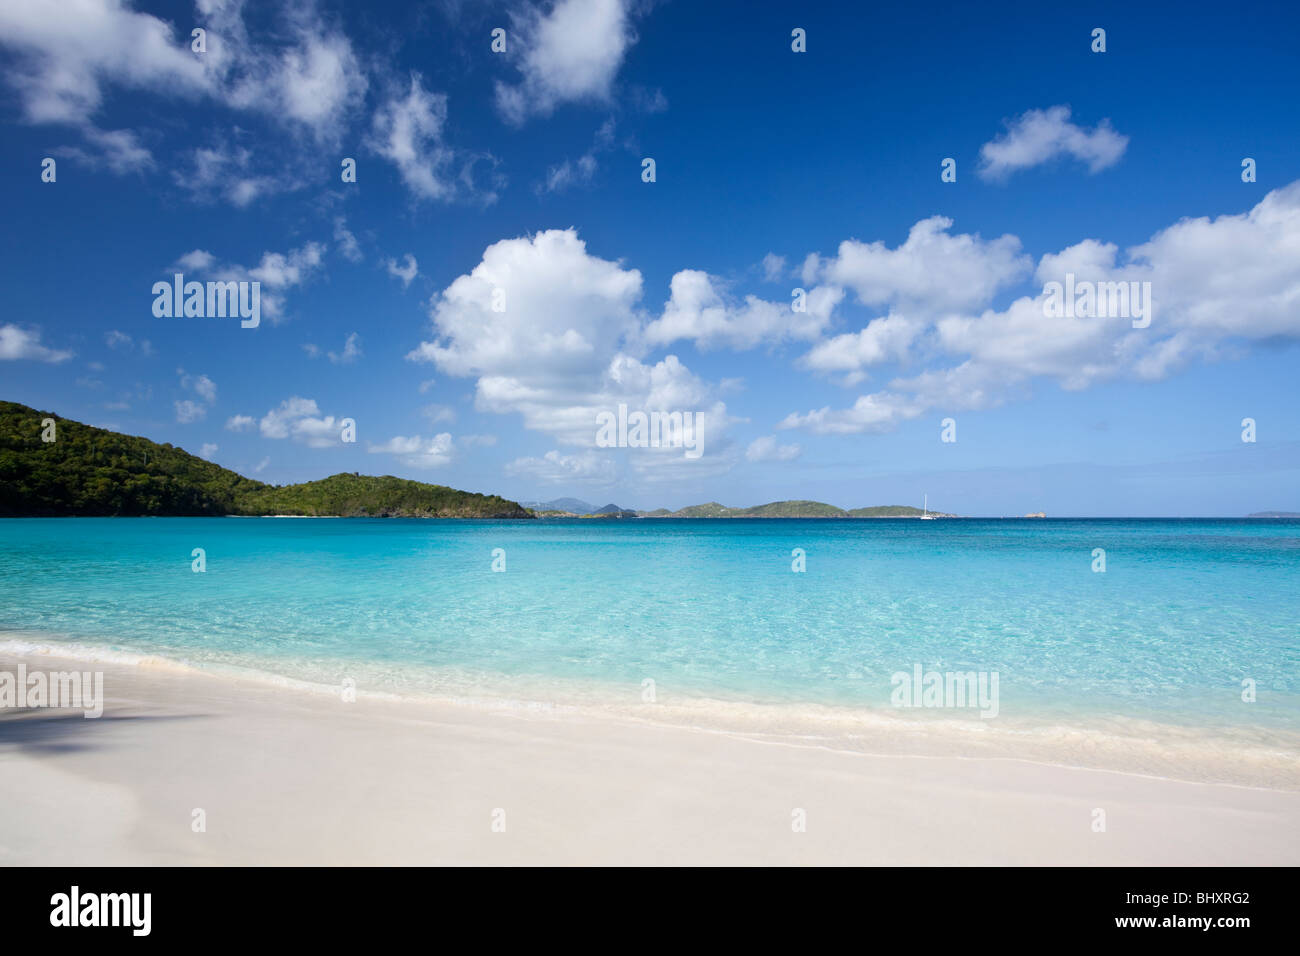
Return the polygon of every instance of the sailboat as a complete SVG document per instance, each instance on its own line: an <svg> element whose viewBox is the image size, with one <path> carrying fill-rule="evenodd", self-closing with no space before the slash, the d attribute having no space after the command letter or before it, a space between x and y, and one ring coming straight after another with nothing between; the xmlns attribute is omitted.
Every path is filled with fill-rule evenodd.
<svg viewBox="0 0 1300 956"><path fill-rule="evenodd" d="M922 520L935 520L937 516L928 515L928 494L924 495L923 510L923 514L921 517Z"/></svg>

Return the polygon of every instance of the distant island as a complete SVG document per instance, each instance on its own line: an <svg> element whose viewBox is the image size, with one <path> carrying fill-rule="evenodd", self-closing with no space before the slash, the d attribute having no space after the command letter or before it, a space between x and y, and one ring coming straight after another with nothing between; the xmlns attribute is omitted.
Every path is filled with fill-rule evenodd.
<svg viewBox="0 0 1300 956"><path fill-rule="evenodd" d="M1248 518L1300 518L1300 512L1272 511L1264 511L1247 515Z"/></svg>
<svg viewBox="0 0 1300 956"><path fill-rule="evenodd" d="M300 484L276 486L253 480L175 447L91 426L12 402L0 402L0 517L109 516L290 516L488 518L534 518L534 513L511 500L388 476L376 477L347 472ZM43 441L44 419L55 420L54 442Z"/></svg>
<svg viewBox="0 0 1300 956"><path fill-rule="evenodd" d="M562 498L549 501L526 501L523 506L532 508L540 518L663 518L684 519L767 518L873 518L921 517L925 513L922 509L901 505L876 506L846 510L826 503L807 500L789 500L742 508L733 508L714 502L690 506L674 511L664 508L647 511L624 508L612 503L598 508L576 498ZM931 517L950 518L956 515L930 511Z"/></svg>
<svg viewBox="0 0 1300 956"><path fill-rule="evenodd" d="M733 508L714 502L691 506L673 512L663 509L647 512L638 512L639 516L649 518L893 518L899 517L918 518L925 513L922 509L901 505L874 506L846 510L827 503L808 500L785 500L744 508ZM930 517L949 518L958 516L929 510Z"/></svg>

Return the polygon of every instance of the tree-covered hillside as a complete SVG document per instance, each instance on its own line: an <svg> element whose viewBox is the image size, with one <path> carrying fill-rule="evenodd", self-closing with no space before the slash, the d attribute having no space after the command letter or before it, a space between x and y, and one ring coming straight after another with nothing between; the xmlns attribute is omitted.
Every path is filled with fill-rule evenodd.
<svg viewBox="0 0 1300 956"><path fill-rule="evenodd" d="M174 516L287 514L300 515L459 517L531 517L531 512L508 500L388 476L374 477L345 474L297 485L273 486L247 478L173 446L93 427L13 402L0 402L0 516Z"/></svg>

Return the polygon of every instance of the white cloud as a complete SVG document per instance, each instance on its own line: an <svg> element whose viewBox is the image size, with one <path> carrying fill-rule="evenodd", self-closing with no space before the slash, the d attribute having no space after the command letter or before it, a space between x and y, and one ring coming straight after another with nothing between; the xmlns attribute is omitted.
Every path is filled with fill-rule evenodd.
<svg viewBox="0 0 1300 956"><path fill-rule="evenodd" d="M1115 131L1105 118L1090 132L1070 121L1071 110L1068 106L1058 105L1045 110L1031 109L1007 124L1007 133L981 146L981 164L978 171L982 178L992 180L1004 179L1014 172L1043 164L1062 156L1068 156L1087 164L1090 173L1096 173L1117 163L1126 149L1129 138Z"/></svg>
<svg viewBox="0 0 1300 956"><path fill-rule="evenodd" d="M895 378L885 389L859 397L850 409L826 408L788 416L779 427L834 433L886 431L933 410L956 411L994 406L1026 392L1037 378L1054 382L1064 389L1079 390L1109 380L1158 380L1195 361L1225 357L1252 341L1300 340L1300 181L1268 194L1245 214L1180 220L1120 257L1117 246L1089 239L1040 259L1036 272L1037 282L1063 282L1070 271L1078 282L1149 282L1153 307L1148 328L1134 327L1134 316L1048 317L1043 292L1018 298L1002 310L941 314L923 333L933 355L956 361L953 365L928 368L908 378ZM829 365L830 347L819 360ZM839 342L847 354L852 343Z"/></svg>
<svg viewBox="0 0 1300 956"><path fill-rule="evenodd" d="M598 375L624 339L638 328L637 304L643 283L639 271L623 269L619 264L590 256L574 230L549 230L528 238L502 240L488 247L471 273L458 277L434 301L432 315L438 341L423 343L408 357L431 362L449 374L515 381L520 391L547 385L560 387L572 376ZM494 311L494 293L499 289L504 311Z"/></svg>
<svg viewBox="0 0 1300 956"><path fill-rule="evenodd" d="M0 4L0 43L18 52L18 61L7 77L17 89L25 118L32 123L84 123L100 107L103 97L101 84L108 82L131 88L156 88L193 96L206 90L210 83L198 58L174 41L171 25L153 16L131 10L120 0L82 0L73 11L63 0L26 0Z"/></svg>
<svg viewBox="0 0 1300 956"><path fill-rule="evenodd" d="M203 404L187 399L174 402L177 423L188 424L203 419L206 415L207 409Z"/></svg>
<svg viewBox="0 0 1300 956"><path fill-rule="evenodd" d="M180 370L181 385L185 389L195 391L206 403L211 404L216 401L217 385L206 375L190 376Z"/></svg>
<svg viewBox="0 0 1300 956"><path fill-rule="evenodd" d="M571 455L565 455L552 449L542 457L522 457L511 462L506 467L506 473L512 476L523 477L550 484L581 483L596 485L607 485L613 483L617 474L614 462L608 455L591 450Z"/></svg>
<svg viewBox="0 0 1300 956"><path fill-rule="evenodd" d="M268 412L259 423L260 433L263 437L277 439L292 438L311 447L320 448L336 445L341 442L342 420L331 416L322 416L315 400L293 396Z"/></svg>
<svg viewBox="0 0 1300 956"><path fill-rule="evenodd" d="M461 196L475 195L485 203L495 202L496 192L478 187L474 180L475 165L480 161L494 162L488 154L465 154L445 144L444 133L448 111L448 96L427 90L419 73L411 72L409 88L403 92L391 92L374 112L369 147L395 165L404 184L420 199L449 201Z"/></svg>
<svg viewBox="0 0 1300 956"><path fill-rule="evenodd" d="M560 192L577 185L591 183L598 166L597 155L613 147L615 135L615 121L612 117L604 121L597 131L590 149L576 160L565 159L562 163L549 168L545 178L538 187L537 192Z"/></svg>
<svg viewBox="0 0 1300 956"><path fill-rule="evenodd" d="M682 339L693 340L702 348L725 346L746 349L790 339L815 339L829 323L833 310L843 298L843 290L833 287L817 287L807 294L804 312L794 312L793 302L770 302L748 294L743 302L735 302L725 295L718 280L699 270L682 270L671 279L671 295L660 318L650 323L644 333L647 343L661 345Z"/></svg>
<svg viewBox="0 0 1300 956"><path fill-rule="evenodd" d="M140 143L139 137L130 130L102 130L88 122L80 126L83 137L92 149L88 150L78 146L60 146L53 151L55 156L68 157L94 168L104 167L114 174L119 175L147 170L155 165L152 153Z"/></svg>
<svg viewBox="0 0 1300 956"><path fill-rule="evenodd" d="M523 51L516 61L523 78L515 86L499 81L496 86L497 107L508 122L521 125L531 115L549 116L557 106L570 102L608 102L617 73L634 39L627 0L558 0L547 12L531 4L513 16L510 37L512 52Z"/></svg>
<svg viewBox="0 0 1300 956"><path fill-rule="evenodd" d="M610 459L556 455L519 466L559 474L558 468L599 467L599 474L624 463L641 477L697 476L728 461L719 454L728 444L722 430L731 422L713 387L696 376L673 354L654 361L645 357L644 315L638 307L643 288L639 271L590 255L574 230L549 230L529 238L502 240L489 247L473 271L456 279L433 301L431 309L436 339L422 343L407 358L434 363L448 375L476 377L476 407L483 412L521 415L525 427L551 435L561 444L594 449L599 414L626 404L629 409L707 412L708 426L704 444L706 461L686 459L687 472L681 469L681 449L623 449ZM494 300L505 307L501 312L493 309Z"/></svg>
<svg viewBox="0 0 1300 956"><path fill-rule="evenodd" d="M546 192L559 192L578 184L591 182L598 165L595 155L588 152L575 161L565 160L560 164L549 168L541 189Z"/></svg>
<svg viewBox="0 0 1300 956"><path fill-rule="evenodd" d="M868 306L892 306L904 312L919 312L926 315L984 304L1000 289L1029 273L1032 261L1022 253L1019 239L1010 235L987 241L977 235L948 233L954 222L944 216L933 216L913 224L904 243L892 249L880 241L867 243L852 239L841 242L836 257L804 265L825 281L853 289L859 302Z"/></svg>
<svg viewBox="0 0 1300 956"><path fill-rule="evenodd" d="M421 414L433 424L437 424L441 422L451 422L455 421L456 415L454 410L450 406L439 404L431 404L425 406L420 410Z"/></svg>
<svg viewBox="0 0 1300 956"><path fill-rule="evenodd" d="M418 266L416 258L408 252L404 257L404 263L399 265L396 259L389 258L386 263L387 272L391 276L401 280L405 290L418 274Z"/></svg>
<svg viewBox="0 0 1300 956"><path fill-rule="evenodd" d="M800 445L796 444L780 445L774 436L765 436L754 440L748 447L745 454L747 460L752 462L779 461L783 462L795 460L800 456L802 450Z"/></svg>
<svg viewBox="0 0 1300 956"><path fill-rule="evenodd" d="M196 249L179 257L176 264L183 270L206 271L212 268L216 261L215 257L207 250Z"/></svg>
<svg viewBox="0 0 1300 956"><path fill-rule="evenodd" d="M172 176L177 185L188 191L196 201L203 202L222 199L239 208L245 208L257 200L279 192L294 188L294 184L282 174L259 173L253 171L251 149L221 143L214 147L198 147L190 152L188 166L173 171Z"/></svg>
<svg viewBox="0 0 1300 956"><path fill-rule="evenodd" d="M358 262L363 258L359 243L354 234L347 228L345 218L340 216L335 218L333 238L338 247L340 253L349 261Z"/></svg>
<svg viewBox="0 0 1300 956"><path fill-rule="evenodd" d="M307 130L321 140L332 140L364 95L368 81L346 37L326 24L309 0L284 5L281 29L258 31L259 43L254 43L243 21L243 3L229 0L197 0L198 19L207 31L207 53L192 53L188 31L149 14L131 10L123 0L78 0L72 8L65 0L28 0L0 4L0 43L15 52L17 61L6 77L18 93L26 121L34 123L62 123L77 126L110 162L137 166L145 161L137 144L126 131L99 131L90 121L106 99L106 89L116 87L145 91L167 98L210 99L235 110L255 111Z"/></svg>
<svg viewBox="0 0 1300 956"><path fill-rule="evenodd" d="M203 66L209 91L231 109L259 112L305 130L322 142L335 143L351 115L360 107L369 81L347 38L322 17L312 0L287 3L283 9L283 28L250 34L243 19L243 3L236 0L198 0L196 5L207 29L207 52L195 57Z"/></svg>
<svg viewBox="0 0 1300 956"><path fill-rule="evenodd" d="M201 446L200 457L211 460L218 450L218 445L213 443L205 443Z"/></svg>
<svg viewBox="0 0 1300 956"><path fill-rule="evenodd" d="M225 425L225 429L238 432L251 430L257 424L251 416L237 415L228 419Z"/></svg>
<svg viewBox="0 0 1300 956"><path fill-rule="evenodd" d="M40 344L40 333L35 330L25 330L13 324L0 325L0 360L32 360L53 363L61 362L71 358L74 353L70 351L50 349Z"/></svg>
<svg viewBox="0 0 1300 956"><path fill-rule="evenodd" d="M328 353L329 360L335 364L350 364L363 354L359 346L359 334L354 332L347 336L343 350L338 353L332 351Z"/></svg>
<svg viewBox="0 0 1300 956"><path fill-rule="evenodd" d="M781 278L785 273L786 269L786 261L784 257L769 252L764 257L762 261L762 266L765 280L769 282L774 282Z"/></svg>
<svg viewBox="0 0 1300 956"><path fill-rule="evenodd" d="M802 428L821 434L851 434L865 432L882 432L892 430L902 421L914 418L921 414L924 408L916 402L908 402L904 397L885 392L860 396L851 408L833 411L829 406L802 415L791 413L778 424L778 428Z"/></svg>
<svg viewBox="0 0 1300 956"><path fill-rule="evenodd" d="M870 320L866 327L857 332L838 335L820 342L806 355L798 361L801 366L815 371L844 373L844 384L855 384L865 377L864 367L901 359L907 355L916 338L925 327L924 323L894 314Z"/></svg>
<svg viewBox="0 0 1300 956"><path fill-rule="evenodd" d="M450 463L454 457L454 444L451 434L443 432L430 438L397 436L380 445L370 445L367 450L371 453L384 453L393 455L403 464L411 467L424 468L438 467Z"/></svg>
<svg viewBox="0 0 1300 956"><path fill-rule="evenodd" d="M174 265L181 271L223 281L260 281L260 312L273 323L281 321L285 314L285 294L289 289L308 282L322 266L325 248L322 243L310 241L286 253L264 252L258 264L252 267L220 263L209 251L198 249L182 255Z"/></svg>

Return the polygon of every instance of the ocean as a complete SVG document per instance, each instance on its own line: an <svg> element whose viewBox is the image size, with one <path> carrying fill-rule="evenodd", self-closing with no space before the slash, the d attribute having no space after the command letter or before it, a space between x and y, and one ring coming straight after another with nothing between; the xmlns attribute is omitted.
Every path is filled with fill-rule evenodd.
<svg viewBox="0 0 1300 956"><path fill-rule="evenodd" d="M90 659L137 661L144 657L256 679L308 684L321 690L457 700L482 706L589 709L636 719L674 720L724 730L817 736L876 749L929 728L953 730L949 750L1020 739L1020 750L1050 747L1083 764L1113 744L1154 772L1254 754L1265 781L1300 751L1300 519L610 520L470 521L377 519L0 519L0 655L53 649ZM921 688L900 707L900 676L974 674L997 694L996 712L940 694L925 707Z"/></svg>

